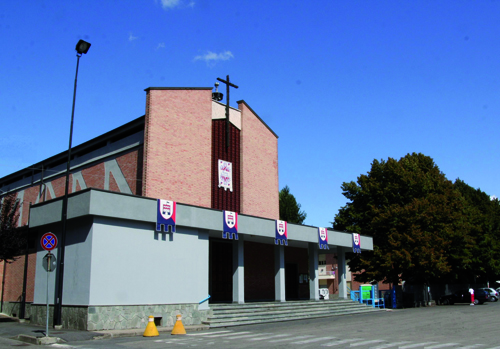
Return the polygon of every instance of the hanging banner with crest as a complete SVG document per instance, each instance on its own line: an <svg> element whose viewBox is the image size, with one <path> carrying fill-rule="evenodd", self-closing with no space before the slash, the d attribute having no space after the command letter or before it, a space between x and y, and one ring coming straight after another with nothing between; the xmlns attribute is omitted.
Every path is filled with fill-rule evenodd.
<svg viewBox="0 0 500 349"><path fill-rule="evenodd" d="M287 246L288 245L287 226L287 222L285 221L280 220L276 220L276 224L275 243L276 245L280 244L283 245L283 244Z"/></svg>
<svg viewBox="0 0 500 349"><path fill-rule="evenodd" d="M361 253L360 240L360 234L354 233L352 234L353 246L353 253Z"/></svg>
<svg viewBox="0 0 500 349"><path fill-rule="evenodd" d="M223 233L222 238L225 239L231 239L234 237L235 240L238 240L238 215L236 212L228 211L223 211Z"/></svg>
<svg viewBox="0 0 500 349"><path fill-rule="evenodd" d="M176 202L162 199L157 199L157 212L156 231L162 231L162 224L163 226L164 232L168 233L169 231L168 225L172 233L175 232L176 220Z"/></svg>
<svg viewBox="0 0 500 349"><path fill-rule="evenodd" d="M219 158L218 163L218 188L223 187L226 191L228 188L231 192L233 191L232 178L232 163L227 161L221 160Z"/></svg>
<svg viewBox="0 0 500 349"><path fill-rule="evenodd" d="M318 227L318 231L319 247L321 249L329 249L328 242L328 232L326 228Z"/></svg>

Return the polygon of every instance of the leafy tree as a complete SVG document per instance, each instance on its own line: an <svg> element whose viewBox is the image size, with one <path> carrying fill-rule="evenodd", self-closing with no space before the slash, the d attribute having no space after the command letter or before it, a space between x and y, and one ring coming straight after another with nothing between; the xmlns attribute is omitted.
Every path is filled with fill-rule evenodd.
<svg viewBox="0 0 500 349"><path fill-rule="evenodd" d="M307 215L304 211L300 211L301 205L296 201L295 196L291 194L288 186L286 186L280 190L279 195L279 210L280 220L283 220L289 223L302 224L305 219Z"/></svg>
<svg viewBox="0 0 500 349"><path fill-rule="evenodd" d="M351 201L340 209L333 224L334 229L373 236L374 250L351 256L349 264L352 271L361 273L355 278L362 282L381 281L397 283L401 279L424 283L445 277L455 277L458 271L471 270L474 259L470 250L474 242L467 233L470 229L470 223L462 213L466 205L461 195L435 164L432 158L419 153L412 153L398 160L390 158L386 161L374 160L368 173L358 177L357 182L346 182L342 183L343 195Z"/></svg>
<svg viewBox="0 0 500 349"><path fill-rule="evenodd" d="M22 252L26 245L26 240L24 234L20 232L17 228L19 202L11 195L9 195L4 197L0 204L0 261L4 260L9 263L15 260Z"/></svg>
<svg viewBox="0 0 500 349"><path fill-rule="evenodd" d="M473 269L468 277L469 280L475 279L479 274L485 281L495 279L500 273L500 205L498 200L491 200L490 196L478 189L474 189L458 178L453 185L460 191L467 204L467 208L464 212L471 223L471 228L470 235L474 240L474 244L471 250L473 258Z"/></svg>

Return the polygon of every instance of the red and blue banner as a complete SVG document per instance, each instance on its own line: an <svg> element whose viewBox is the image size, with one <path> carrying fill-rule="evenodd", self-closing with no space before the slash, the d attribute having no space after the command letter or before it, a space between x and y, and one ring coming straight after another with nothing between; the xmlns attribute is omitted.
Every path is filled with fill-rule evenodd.
<svg viewBox="0 0 500 349"><path fill-rule="evenodd" d="M175 232L176 220L176 202L162 199L157 199L157 214L156 227L156 231L162 231L162 224L163 226L164 232L169 232L168 226L172 227L170 228L171 232Z"/></svg>
<svg viewBox="0 0 500 349"><path fill-rule="evenodd" d="M223 211L223 233L222 237L223 239L227 239L227 238L231 239L234 237L235 240L238 240L238 215L236 212L228 211Z"/></svg>
<svg viewBox="0 0 500 349"><path fill-rule="evenodd" d="M353 253L361 253L360 240L360 234L354 233L352 234L353 248Z"/></svg>
<svg viewBox="0 0 500 349"><path fill-rule="evenodd" d="M328 232L326 228L318 227L318 232L319 248L322 249L329 249L328 242Z"/></svg>
<svg viewBox="0 0 500 349"><path fill-rule="evenodd" d="M276 220L276 224L275 243L276 245L280 244L283 245L283 244L287 246L288 245L287 226L287 222L285 221L280 220Z"/></svg>

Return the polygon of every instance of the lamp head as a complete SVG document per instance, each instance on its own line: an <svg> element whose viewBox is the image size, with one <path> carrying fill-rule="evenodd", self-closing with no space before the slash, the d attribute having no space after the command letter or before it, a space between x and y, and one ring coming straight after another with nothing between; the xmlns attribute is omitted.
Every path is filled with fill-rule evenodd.
<svg viewBox="0 0 500 349"><path fill-rule="evenodd" d="M76 48L77 53L81 55L82 54L86 54L88 51L91 45L91 44L83 40L79 40L77 44L75 50Z"/></svg>

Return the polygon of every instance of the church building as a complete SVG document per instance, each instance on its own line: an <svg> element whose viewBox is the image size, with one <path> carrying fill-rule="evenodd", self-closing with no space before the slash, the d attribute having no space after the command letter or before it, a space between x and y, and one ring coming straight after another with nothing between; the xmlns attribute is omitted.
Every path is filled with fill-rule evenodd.
<svg viewBox="0 0 500 349"><path fill-rule="evenodd" d="M73 148L71 154L66 232L62 237L62 218L68 151L63 152L0 179L0 195L15 195L20 204L19 225L29 231L31 243L26 253L12 264L0 263L2 282L2 313L29 318L32 323L45 324L47 289L53 316L53 305L61 301L61 322L63 327L86 330L145 328L149 314L161 320L164 326L173 325L176 313L182 313L184 325L199 324L210 315L210 304L226 302L238 303L268 301L319 300L319 262L325 253L336 254L338 265L336 275L340 298L347 298L345 253L353 250L353 235L324 228L290 224L279 219L278 136L244 100L237 101L237 108L226 105L212 88L179 88L151 87L146 89L146 106L145 115ZM54 271L48 272L44 258L47 253L42 237L53 233L59 243L51 252L55 258ZM373 250L372 237L361 236L362 250ZM61 240L64 245L64 265L60 266ZM59 298L58 287L62 287L62 302ZM57 270L63 266L63 275Z"/></svg>

